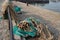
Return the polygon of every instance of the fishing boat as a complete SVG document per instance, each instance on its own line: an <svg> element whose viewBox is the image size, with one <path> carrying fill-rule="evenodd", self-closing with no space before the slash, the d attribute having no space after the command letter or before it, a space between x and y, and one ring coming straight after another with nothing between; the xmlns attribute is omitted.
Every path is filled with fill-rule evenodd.
<svg viewBox="0 0 60 40"><path fill-rule="evenodd" d="M49 3L49 0L15 0L18 1L22 2L27 3L25 2L32 3Z"/></svg>

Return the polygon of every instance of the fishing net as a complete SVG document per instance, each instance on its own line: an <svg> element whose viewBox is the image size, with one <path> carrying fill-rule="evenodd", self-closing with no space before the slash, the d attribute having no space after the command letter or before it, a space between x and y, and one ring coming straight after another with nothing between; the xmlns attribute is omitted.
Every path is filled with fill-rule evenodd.
<svg viewBox="0 0 60 40"><path fill-rule="evenodd" d="M53 38L53 36L48 29L48 27L46 25L42 24L41 24L39 20L32 17L28 18L27 17L24 21L20 21L20 23L16 26L14 26L13 30L14 34L18 35L19 36L25 37L25 38L29 37L32 38L37 37L38 40L42 39L45 40L52 40Z"/></svg>
<svg viewBox="0 0 60 40"><path fill-rule="evenodd" d="M13 10L17 13L21 12L21 7L15 6L14 5Z"/></svg>

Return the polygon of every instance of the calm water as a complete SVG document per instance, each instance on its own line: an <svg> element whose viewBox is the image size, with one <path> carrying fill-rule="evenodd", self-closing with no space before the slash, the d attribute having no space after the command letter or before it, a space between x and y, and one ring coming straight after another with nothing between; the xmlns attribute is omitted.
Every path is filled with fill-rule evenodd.
<svg viewBox="0 0 60 40"><path fill-rule="evenodd" d="M46 9L52 10L53 11L60 12L60 0L50 0L49 3L38 3L32 4L38 7L40 7L40 6Z"/></svg>

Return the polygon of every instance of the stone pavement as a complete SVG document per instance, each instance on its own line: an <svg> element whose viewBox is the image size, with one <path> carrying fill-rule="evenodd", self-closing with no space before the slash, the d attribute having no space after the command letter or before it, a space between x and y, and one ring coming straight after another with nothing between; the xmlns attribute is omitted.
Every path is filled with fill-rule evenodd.
<svg viewBox="0 0 60 40"><path fill-rule="evenodd" d="M0 40L9 40L9 31L8 24L8 20L4 20L1 14L0 17Z"/></svg>
<svg viewBox="0 0 60 40"><path fill-rule="evenodd" d="M3 17L2 12L1 14L1 9L2 7L1 6L4 1L5 0L0 0L0 40L9 40L9 32L8 28L9 30L8 25L8 20L4 20Z"/></svg>

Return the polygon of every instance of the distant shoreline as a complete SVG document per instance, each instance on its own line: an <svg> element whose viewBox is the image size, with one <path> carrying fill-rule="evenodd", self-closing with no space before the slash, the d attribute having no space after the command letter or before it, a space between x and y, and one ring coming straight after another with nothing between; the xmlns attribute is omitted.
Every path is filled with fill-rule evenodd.
<svg viewBox="0 0 60 40"><path fill-rule="evenodd" d="M35 1L31 0L27 1L29 0L16 0L24 3L28 2L29 3L49 3L49 0L44 1L40 0L33 0Z"/></svg>

